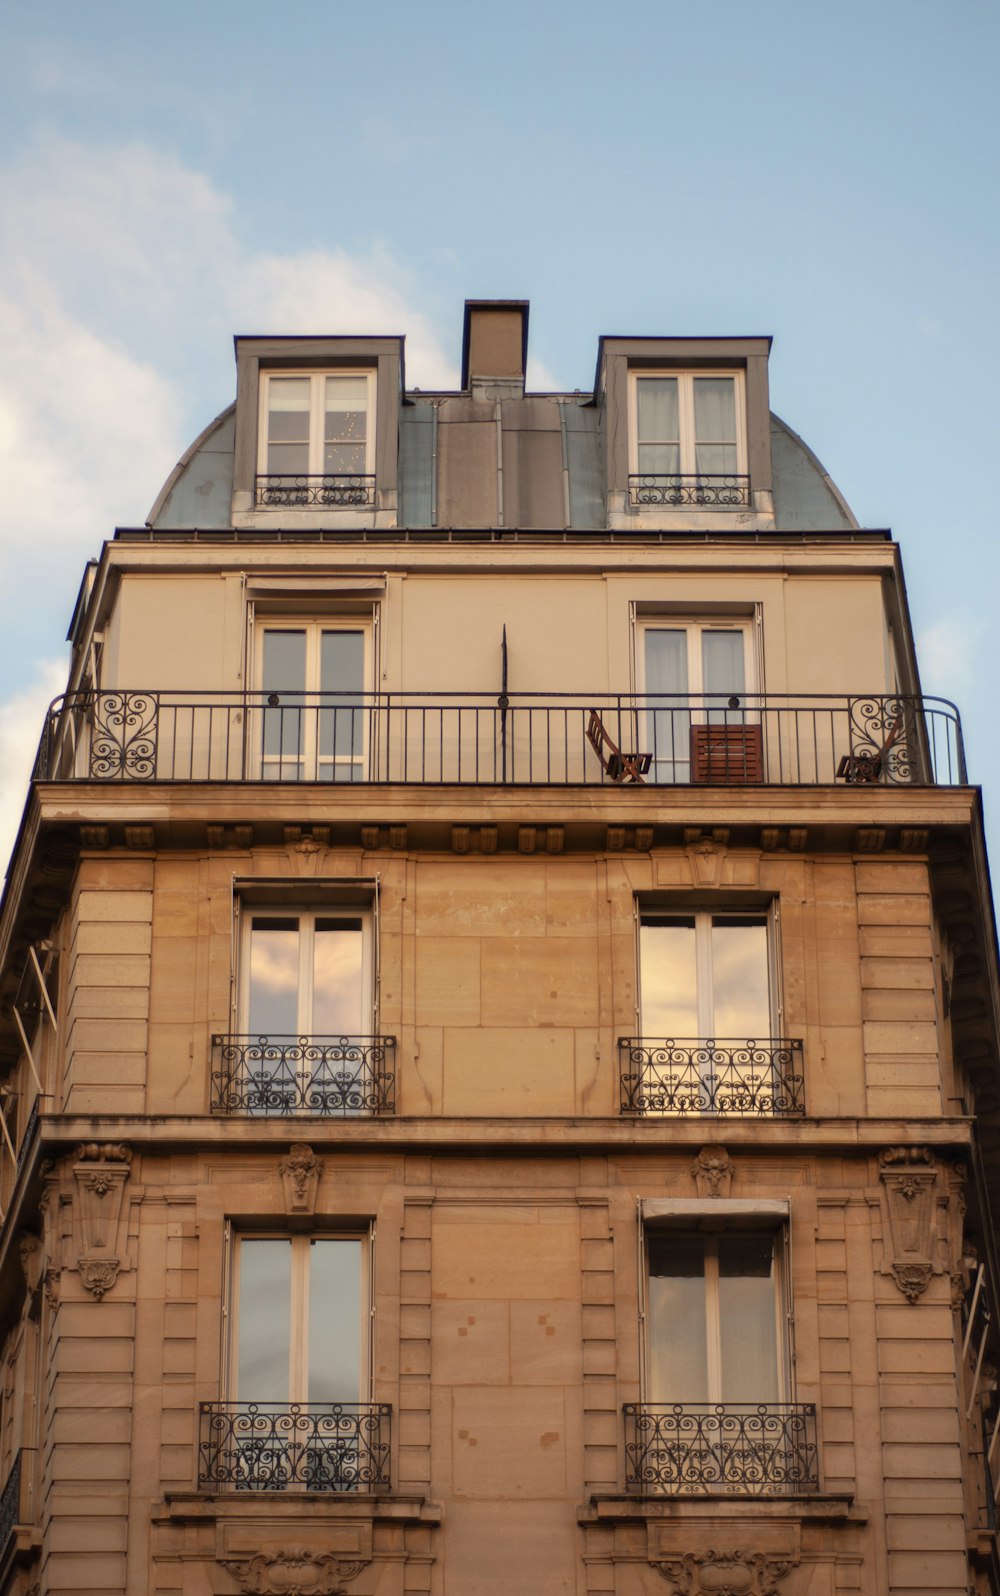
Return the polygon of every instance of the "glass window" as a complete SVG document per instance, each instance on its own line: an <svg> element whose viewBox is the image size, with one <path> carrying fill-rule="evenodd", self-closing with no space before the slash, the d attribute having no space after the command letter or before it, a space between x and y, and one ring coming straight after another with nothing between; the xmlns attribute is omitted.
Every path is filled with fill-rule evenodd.
<svg viewBox="0 0 1000 1596"><path fill-rule="evenodd" d="M782 1400L786 1382L781 1294L774 1234L749 1231L703 1235L661 1230L648 1235L649 1298L648 1311L648 1400L655 1403L769 1403Z"/></svg>
<svg viewBox="0 0 1000 1596"><path fill-rule="evenodd" d="M328 625L313 623L262 626L260 633L258 675L261 691L258 737L263 778L272 780L349 781L366 778L366 719L364 700L369 630L361 626Z"/></svg>
<svg viewBox="0 0 1000 1596"><path fill-rule="evenodd" d="M683 914L664 914L644 911L639 924L641 1035L652 1038L762 1041L772 1037L772 1003L767 916L763 915L700 911Z"/></svg>
<svg viewBox="0 0 1000 1596"><path fill-rule="evenodd" d="M671 477L676 490L689 487L692 491L646 497L639 502L666 504L731 504L747 501L741 496L715 492L728 480L747 474L743 414L743 374L739 372L702 374L691 372L641 374L632 372L632 444L630 470L646 478Z"/></svg>
<svg viewBox="0 0 1000 1596"><path fill-rule="evenodd" d="M253 1037L356 1037L372 1031L370 964L367 917L354 913L307 912L280 914L254 910L248 914L248 946L246 952L246 1029Z"/></svg>
<svg viewBox="0 0 1000 1596"><path fill-rule="evenodd" d="M242 1403L353 1403L361 1398L367 1377L365 1355L367 1315L363 1311L363 1245L360 1237L302 1236L240 1237L236 1249L236 1328L232 1377L233 1398Z"/></svg>
<svg viewBox="0 0 1000 1596"><path fill-rule="evenodd" d="M260 470L270 476L337 477L372 473L371 427L374 395L374 372L313 372L288 374L264 373L262 379ZM303 499L304 503L337 501Z"/></svg>
<svg viewBox="0 0 1000 1596"><path fill-rule="evenodd" d="M749 717L744 701L750 678L749 627L690 621L673 625L646 624L641 627L640 672L644 695L644 751L652 752L650 779L662 783L689 783L692 778L692 727L707 725L733 728L733 738L741 738ZM738 745L734 743L732 757L739 761ZM711 735L725 738L728 734L725 730Z"/></svg>

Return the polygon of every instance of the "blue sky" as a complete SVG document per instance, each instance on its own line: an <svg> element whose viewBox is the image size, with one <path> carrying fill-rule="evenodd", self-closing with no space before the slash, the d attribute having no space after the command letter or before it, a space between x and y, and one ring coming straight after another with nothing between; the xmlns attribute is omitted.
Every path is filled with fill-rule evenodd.
<svg viewBox="0 0 1000 1596"><path fill-rule="evenodd" d="M998 517L993 463L998 433L998 94L1000 8L995 0L721 0L535 1L488 8L450 1L342 0L153 0L143 8L113 0L6 0L0 18L0 527L0 855L6 853L43 707L65 674L65 632L83 563L116 524L141 524L177 454L234 393L233 332L406 332L408 382L424 386L456 381L464 298L529 297L535 383L587 389L600 333L772 333L771 404L817 451L864 525L893 528L903 552L926 690L959 700L973 775L995 793L989 809L1000 818L1000 756L996 736Z"/></svg>

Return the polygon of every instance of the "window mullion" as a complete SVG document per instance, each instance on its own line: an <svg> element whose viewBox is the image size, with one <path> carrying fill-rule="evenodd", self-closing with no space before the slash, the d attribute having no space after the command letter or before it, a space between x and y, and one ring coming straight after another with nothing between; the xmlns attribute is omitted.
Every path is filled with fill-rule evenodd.
<svg viewBox="0 0 1000 1596"><path fill-rule="evenodd" d="M290 1366L288 1374L289 1401L304 1402L308 1400L308 1358L310 1236L304 1234L291 1238L292 1263L291 1272L291 1300L289 1306L291 1321L290 1346Z"/></svg>
<svg viewBox="0 0 1000 1596"><path fill-rule="evenodd" d="M718 1258L717 1241L715 1237L705 1237L705 1294L707 1367L709 1401L718 1403L722 1400L722 1364Z"/></svg>
<svg viewBox="0 0 1000 1596"><path fill-rule="evenodd" d="M698 1031L700 1039L714 1039L715 1022L714 1013L714 977L712 955L712 915L706 912L699 912L695 917L695 943Z"/></svg>
<svg viewBox="0 0 1000 1596"><path fill-rule="evenodd" d="M680 374L678 379L680 449L680 470L682 475L694 475L696 467L694 400L693 375L689 374Z"/></svg>
<svg viewBox="0 0 1000 1596"><path fill-rule="evenodd" d="M325 386L326 379L325 373L314 373L310 378L309 445L310 474L319 475L323 474L324 416Z"/></svg>
<svg viewBox="0 0 1000 1596"><path fill-rule="evenodd" d="M315 924L315 915L303 914L298 918L299 932L299 985L297 1011L299 1036L306 1037L312 1035L314 1006Z"/></svg>

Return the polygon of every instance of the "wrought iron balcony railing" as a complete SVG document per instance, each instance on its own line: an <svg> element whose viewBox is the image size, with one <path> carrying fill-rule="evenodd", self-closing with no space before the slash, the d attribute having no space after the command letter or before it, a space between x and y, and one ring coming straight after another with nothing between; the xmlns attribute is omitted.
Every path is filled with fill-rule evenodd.
<svg viewBox="0 0 1000 1596"><path fill-rule="evenodd" d="M300 474L286 473L269 473L255 477L255 506L263 508L367 508L375 505L375 475L352 473Z"/></svg>
<svg viewBox="0 0 1000 1596"><path fill-rule="evenodd" d="M198 1483L204 1490L262 1492L306 1491L327 1493L382 1492L389 1490L391 1406L384 1404L324 1404L212 1402L202 1404Z"/></svg>
<svg viewBox="0 0 1000 1596"><path fill-rule="evenodd" d="M692 1116L705 1115L774 1117L804 1114L801 1040L701 1040L622 1037L618 1038L622 1114Z"/></svg>
<svg viewBox="0 0 1000 1596"><path fill-rule="evenodd" d="M967 781L959 714L946 700L888 695L602 695L247 692L240 694L123 690L80 691L57 698L48 715L34 775L43 780L574 785L822 785L951 785Z"/></svg>
<svg viewBox="0 0 1000 1596"><path fill-rule="evenodd" d="M0 1495L0 1581L9 1572L18 1541L18 1530L33 1525L34 1515L32 1501L35 1460L35 1448L22 1448L16 1454Z"/></svg>
<svg viewBox="0 0 1000 1596"><path fill-rule="evenodd" d="M750 479L748 475L730 474L679 474L642 472L629 475L629 502L632 507L746 508L751 505Z"/></svg>
<svg viewBox="0 0 1000 1596"><path fill-rule="evenodd" d="M211 1080L211 1107L215 1112L261 1116L306 1116L339 1117L387 1115L395 1110L395 1036L310 1037L215 1035L213 1041L213 1068Z"/></svg>
<svg viewBox="0 0 1000 1596"><path fill-rule="evenodd" d="M17 1452L0 1497L0 1561L4 1558L15 1529L21 1518L22 1453Z"/></svg>
<svg viewBox="0 0 1000 1596"><path fill-rule="evenodd" d="M760 1404L676 1405L627 1404L624 1409L626 1432L626 1490L648 1494L780 1496L814 1492L819 1488L815 1405L809 1404L770 1403Z"/></svg>

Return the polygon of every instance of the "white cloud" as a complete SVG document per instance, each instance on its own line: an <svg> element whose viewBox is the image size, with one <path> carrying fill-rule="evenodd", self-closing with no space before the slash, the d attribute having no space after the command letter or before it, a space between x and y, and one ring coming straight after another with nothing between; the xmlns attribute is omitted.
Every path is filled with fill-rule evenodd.
<svg viewBox="0 0 1000 1596"><path fill-rule="evenodd" d="M23 808L32 766L42 729L46 707L65 685L67 663L63 659L48 659L39 663L35 680L25 689L0 704L0 863L5 866L15 839Z"/></svg>
<svg viewBox="0 0 1000 1596"><path fill-rule="evenodd" d="M118 524L139 525L184 447L233 395L233 332L405 332L408 382L425 387L454 386L458 376L427 319L414 308L416 293L406 270L379 244L357 254L339 248L277 251L249 246L239 231L232 203L206 176L147 146L88 147L46 131L0 167L0 201L5 243L0 272L0 570L10 621L0 629L0 678L32 684L0 703L0 853L10 846L47 702L65 683L64 667L51 658L61 642L84 563ZM27 627L17 618L30 615L30 653L25 658Z"/></svg>
<svg viewBox="0 0 1000 1596"><path fill-rule="evenodd" d="M917 652L920 663L922 685L927 692L937 696L960 700L971 691L977 677L977 657L984 632L982 624L974 624L969 617L951 614L942 617L921 630L917 638Z"/></svg>

